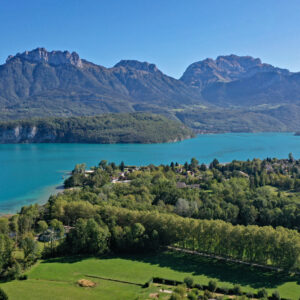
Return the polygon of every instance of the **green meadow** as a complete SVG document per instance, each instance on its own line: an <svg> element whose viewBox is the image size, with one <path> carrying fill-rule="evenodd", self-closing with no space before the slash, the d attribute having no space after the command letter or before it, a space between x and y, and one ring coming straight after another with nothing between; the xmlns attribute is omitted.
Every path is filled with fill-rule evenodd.
<svg viewBox="0 0 300 300"><path fill-rule="evenodd" d="M155 287L143 288L137 285L107 280L106 279L125 281L137 284L143 284L154 276L183 281L186 276L193 276L195 283L206 284L212 279L217 281L219 286L231 287L236 284L240 284L243 291L255 291L264 287L271 293L275 290L279 290L281 297L298 300L300 293L300 277L231 263L226 263L211 259L186 255L180 253L164 252L159 254L116 256L104 256L100 258L92 257L68 257L45 260L41 261L28 272L28 280L22 281L13 281L0 284L12 300L59 299L109 299L119 300L148 299L151 292L156 291ZM77 281L82 278L91 280L97 284L95 288L82 288L77 285ZM96 276L104 278L102 279L88 276Z"/></svg>

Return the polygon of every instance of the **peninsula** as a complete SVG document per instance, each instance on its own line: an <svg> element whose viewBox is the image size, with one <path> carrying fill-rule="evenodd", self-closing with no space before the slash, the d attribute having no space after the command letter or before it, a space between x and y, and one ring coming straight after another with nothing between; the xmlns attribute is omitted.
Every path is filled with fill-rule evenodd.
<svg viewBox="0 0 300 300"><path fill-rule="evenodd" d="M4 144L7 143L100 143L104 144L123 143L153 143L176 142L193 136L193 132L180 122L170 120L163 116L159 115L143 113L123 113L119 114L104 114L99 116L83 117L53 118L48 118L28 120L9 121L0 123L0 143Z"/></svg>

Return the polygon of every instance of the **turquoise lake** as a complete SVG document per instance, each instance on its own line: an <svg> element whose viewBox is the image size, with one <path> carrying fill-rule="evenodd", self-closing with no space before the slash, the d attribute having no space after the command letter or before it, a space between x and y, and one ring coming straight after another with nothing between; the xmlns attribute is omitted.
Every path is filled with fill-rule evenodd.
<svg viewBox="0 0 300 300"><path fill-rule="evenodd" d="M138 165L168 163L172 161L182 163L196 157L200 163L210 163L215 157L221 162L229 162L234 159L241 160L270 157L287 158L291 151L296 158L300 158L300 137L295 136L291 133L229 133L231 134L200 135L193 139L175 143L159 144L114 144L110 145L92 144L16 144L0 145L0 213L16 212L22 206L37 202L41 203L46 201L50 194L57 192L57 187L63 183L63 176L74 167L75 163L86 163L88 167L96 165L103 159L119 163L123 160L127 164L134 164Z"/></svg>

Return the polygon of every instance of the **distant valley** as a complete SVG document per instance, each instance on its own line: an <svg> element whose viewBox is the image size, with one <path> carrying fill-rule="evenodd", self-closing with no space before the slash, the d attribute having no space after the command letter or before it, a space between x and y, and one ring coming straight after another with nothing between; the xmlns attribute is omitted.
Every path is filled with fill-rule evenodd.
<svg viewBox="0 0 300 300"><path fill-rule="evenodd" d="M8 57L6 63L0 66L0 120L28 119L34 117L52 117L89 116L106 113L121 113L146 112L162 114L171 119L179 121L198 132L246 132L269 131L300 131L300 73L295 73L263 63L257 58L236 55L220 56L216 59L208 59L190 64L179 80L163 74L154 64L132 60L122 60L110 69L82 59L76 52L58 51L49 52L43 48L37 49Z"/></svg>

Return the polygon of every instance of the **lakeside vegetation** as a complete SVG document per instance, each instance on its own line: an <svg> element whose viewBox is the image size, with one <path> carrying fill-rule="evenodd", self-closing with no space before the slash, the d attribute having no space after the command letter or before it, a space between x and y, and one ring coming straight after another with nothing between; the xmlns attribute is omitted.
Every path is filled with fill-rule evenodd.
<svg viewBox="0 0 300 300"><path fill-rule="evenodd" d="M287 159L272 159L245 161L236 161L221 165L216 159L208 166L200 163L194 158L182 165L172 161L171 165L128 166L123 162L119 165L102 160L97 167L86 170L84 163L76 165L71 175L65 182L66 191L51 197L44 206L34 205L23 207L20 213L9 218L0 218L0 267L2 280L22 279L22 273L42 258L42 262L29 271L27 285L22 281L12 281L2 285L11 296L15 285L29 290L35 286L34 280L42 280L41 291L48 288L43 280L56 280L52 285L65 285L77 289L76 280L95 274L99 280L99 293L88 292L92 300L105 291L105 286L112 289L113 283L102 283L103 279L125 280L144 285L151 277L161 277L165 280L178 280L183 282L186 276L192 276L195 292L188 290L188 280L180 298L172 287L171 295L164 295L165 299L186 299L188 293L196 293L202 299L207 299L209 287L211 279L221 286L221 296L232 295L247 298L260 298L259 290L266 287L270 299L278 299L271 296L277 289L282 298L297 300L300 293L299 279L300 263L300 196L300 163L291 153ZM151 292L160 293L155 284L150 284L148 291L130 287L123 292L120 286L120 296L132 292L146 300ZM114 273L114 263L104 265L111 260L126 259L124 270ZM77 274L72 267L90 260L82 256L99 256ZM135 271L137 260L145 263L143 276L138 274L138 269L132 274L127 271L132 267ZM169 246L179 247L178 253L162 252ZM66 267L54 267L60 271L54 274L52 267L60 263ZM148 272L147 263L159 265ZM197 251L197 255L179 251ZM169 267L172 271L164 273L164 267ZM132 299L129 295L119 299ZM76 273L75 277L64 272ZM240 283L239 292L235 286Z"/></svg>
<svg viewBox="0 0 300 300"><path fill-rule="evenodd" d="M125 207L130 209L153 210L175 213L184 217L191 217L197 219L220 219L233 224L266 226L270 225L274 227L281 226L299 230L300 218L299 198L300 186L300 160L295 160L291 153L288 159L272 159L268 158L263 160L255 159L251 161L234 161L228 164L220 164L216 159L208 166L199 163L195 158L189 163L182 165L173 162L169 165L137 167L126 167L122 162L119 167L114 163L109 164L105 161L101 161L98 167L86 173L84 165L77 165L73 172L72 176L65 181L65 188L79 187L83 189L56 196L55 201L60 204L73 198L85 199L94 204L106 203L114 206Z"/></svg>
<svg viewBox="0 0 300 300"><path fill-rule="evenodd" d="M107 144L114 143L160 143L177 141L192 137L193 132L181 123L168 119L164 116L146 113L132 113L130 114L122 113L120 114L105 114L96 116L86 117L51 118L24 120L0 122L0 143L103 143Z"/></svg>

